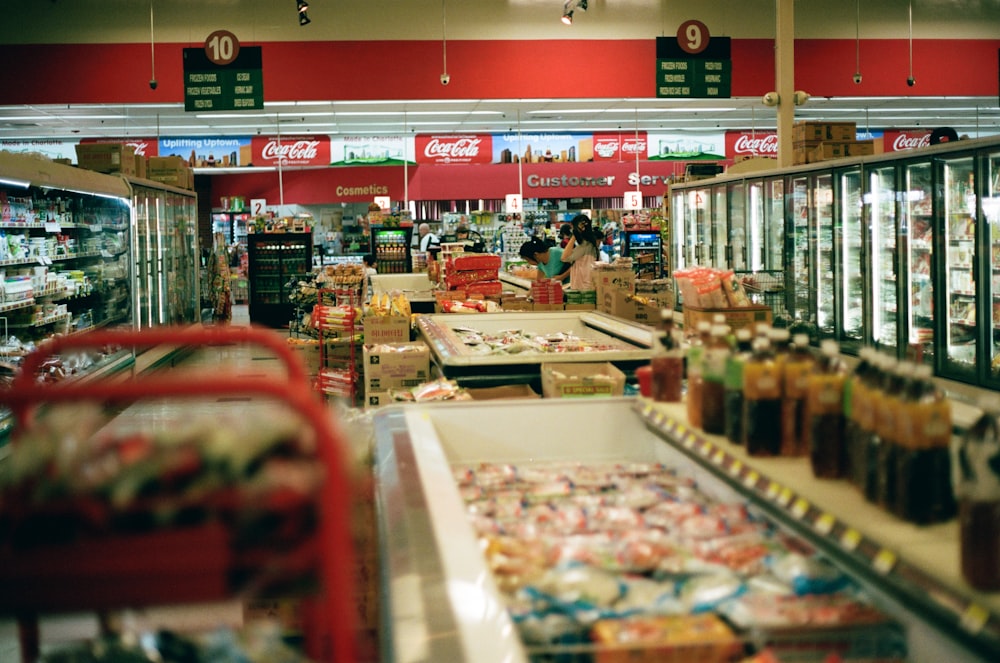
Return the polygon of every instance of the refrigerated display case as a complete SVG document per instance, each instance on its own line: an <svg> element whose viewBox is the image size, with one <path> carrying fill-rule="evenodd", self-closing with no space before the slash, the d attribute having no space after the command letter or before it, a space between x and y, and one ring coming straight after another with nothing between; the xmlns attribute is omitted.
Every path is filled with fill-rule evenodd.
<svg viewBox="0 0 1000 663"><path fill-rule="evenodd" d="M895 165L871 168L867 173L866 211L870 221L872 250L870 256L872 275L871 283L872 319L871 339L874 345L890 353L895 353L899 345L901 307L900 288L898 276L902 268L899 261L898 238L899 232L896 215L896 192Z"/></svg>
<svg viewBox="0 0 1000 663"><path fill-rule="evenodd" d="M289 297L297 289L297 281L306 278L312 270L312 233L250 233L248 237L248 313L251 322L273 327L287 327L294 316L295 308Z"/></svg>
<svg viewBox="0 0 1000 663"><path fill-rule="evenodd" d="M935 569L931 550L955 551L957 530L928 530L898 523L844 485L816 484L803 460L749 458L739 446L693 432L682 419L683 406L655 406L639 399L566 399L420 404L383 408L374 415L375 466L384 623L381 650L385 661L433 662L654 661L736 661L773 645L776 660L909 661L913 663L969 663L995 659L1000 652L996 596L972 592L953 576L958 557ZM779 636L765 626L742 634L744 648L727 654L718 649L685 650L681 642L660 643L661 649L635 649L635 642L607 651L574 628L648 609L614 576L605 584L603 572L633 565L629 522L645 532L657 528L652 514L646 522L629 518L626 505L640 505L638 483L618 502L614 491L585 495L576 510L551 506L574 485L598 486L596 474L626 467L640 473L653 467L664 469L714 501L749 511L757 525L774 531L803 555L819 554L858 588L864 601L888 615L900 630L875 621L855 630L818 625ZM649 556L668 556L663 575L645 574L642 581L676 579L643 592L665 610L679 612L670 592L683 594L708 576L719 580L720 567L747 561L725 554L725 544L717 538L704 540L716 562L700 570L677 571L678 547L641 547ZM557 555L575 559L579 583L560 606L544 602ZM473 470L487 465L501 468L493 484L510 487L504 497L473 511L467 504L491 485L463 483ZM548 539L532 526L545 518L577 535L570 543ZM589 527L613 518L618 530L605 547ZM475 525L502 512L510 525L485 536ZM681 491L659 490L668 512L681 508ZM556 462L569 468L532 493L528 486L543 479ZM510 573L533 570L525 555L543 565L542 574L511 579ZM721 571L728 580L748 580L745 568ZM696 608L707 614L718 610L725 601L717 599ZM539 589L513 600L518 582ZM611 608L599 609L598 596L621 599ZM735 592L755 592L750 581ZM485 556L508 562L490 566ZM519 491L528 491L528 499L518 500ZM582 591L590 602L575 601ZM713 510L697 509L703 519Z"/></svg>
<svg viewBox="0 0 1000 663"><path fill-rule="evenodd" d="M747 211L746 190L746 182L730 182L726 187L727 195L726 206L729 226L727 256L727 262L715 265L715 267L732 269L741 272L749 269L750 257L753 251L753 245L750 240L751 233L748 227L749 219Z"/></svg>
<svg viewBox="0 0 1000 663"><path fill-rule="evenodd" d="M988 384L995 387L1000 386L1000 150L987 154L981 166L982 178L982 192L981 207L988 237L988 246L982 255L988 266L986 273L990 275L988 284L984 283L989 289L989 295L985 297L988 319L990 319L987 350L989 358L986 380Z"/></svg>
<svg viewBox="0 0 1000 663"><path fill-rule="evenodd" d="M818 333L820 338L832 338L836 332L836 278L833 179L832 174L828 173L814 174L810 186L812 193L813 204L811 212L813 226L809 233L816 236L814 271L810 277L815 284L816 296L815 304Z"/></svg>
<svg viewBox="0 0 1000 663"><path fill-rule="evenodd" d="M813 276L815 237L810 238L810 177L803 175L790 178L789 195L786 201L790 221L787 225L785 250L789 265L785 273L786 305L790 319L802 322L815 321L815 282Z"/></svg>
<svg viewBox="0 0 1000 663"><path fill-rule="evenodd" d="M200 256L197 232L197 198L194 192L143 179L126 177L132 192L133 220L132 248L135 259L135 283L133 298L136 327L141 328L169 324L190 324L200 321Z"/></svg>
<svg viewBox="0 0 1000 663"><path fill-rule="evenodd" d="M246 246L248 231L248 224L252 221L252 216L248 213L216 210L211 213L213 233L222 233L228 244L238 244L245 248Z"/></svg>
<svg viewBox="0 0 1000 663"><path fill-rule="evenodd" d="M412 261L410 247L413 230L412 226L389 228L373 226L370 230L371 253L376 257L376 267L379 273L386 274L412 273Z"/></svg>
<svg viewBox="0 0 1000 663"><path fill-rule="evenodd" d="M730 261L730 246L727 197L727 190L725 185L719 185L711 188L711 197L708 203L708 213L711 225L705 246L704 261L703 265L720 268L725 268Z"/></svg>
<svg viewBox="0 0 1000 663"><path fill-rule="evenodd" d="M662 239L658 231L645 231L627 230L622 233L623 239L622 253L623 257L631 258L633 267L638 279L656 279L661 278L663 271Z"/></svg>
<svg viewBox="0 0 1000 663"><path fill-rule="evenodd" d="M945 270L943 311L947 312L947 325L945 329L941 371L945 376L968 381L975 380L978 338L977 315L978 303L976 259L977 253L977 204L975 182L975 165L973 155L956 157L943 157L940 161L943 185L942 189L943 199L940 208L943 218Z"/></svg>
<svg viewBox="0 0 1000 663"><path fill-rule="evenodd" d="M836 218L837 230L835 234L838 249L835 256L840 267L836 286L838 301L838 339L845 350L855 353L861 348L867 335L865 309L866 268L864 263L866 234L863 219L862 188L862 175L859 167L837 171L837 203Z"/></svg>
<svg viewBox="0 0 1000 663"><path fill-rule="evenodd" d="M933 180L932 165L930 161L922 160L915 163L906 163L902 169L902 184L900 210L900 222L902 230L902 245L899 252L902 258L898 273L905 276L902 292L903 296L898 299L902 341L909 345L914 359L933 365L935 356L934 304L935 280L935 245L937 234L933 211ZM888 178L888 173L884 173L883 179Z"/></svg>

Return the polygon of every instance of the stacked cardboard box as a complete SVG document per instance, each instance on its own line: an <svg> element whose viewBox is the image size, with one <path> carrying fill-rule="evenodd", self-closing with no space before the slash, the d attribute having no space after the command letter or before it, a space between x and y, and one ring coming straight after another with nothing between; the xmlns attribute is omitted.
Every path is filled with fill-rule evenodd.
<svg viewBox="0 0 1000 663"><path fill-rule="evenodd" d="M793 164L802 164L838 158L869 155L875 153L875 144L873 140L858 141L856 123L852 122L826 122L803 121L793 124Z"/></svg>
<svg viewBox="0 0 1000 663"><path fill-rule="evenodd" d="M563 301L564 295L562 285L560 282L554 279L540 279L532 282L531 289L532 309L536 311L542 311L563 310Z"/></svg>
<svg viewBox="0 0 1000 663"><path fill-rule="evenodd" d="M180 188L194 189L194 180L193 171L182 157L176 156L167 157L148 157L146 165L147 172L146 177L151 180Z"/></svg>
<svg viewBox="0 0 1000 663"><path fill-rule="evenodd" d="M445 272L444 281L447 289L453 291L462 291L469 295L480 295L486 297L500 297L502 290L502 285L499 279L499 271L502 262L500 256L488 254L458 253L445 260Z"/></svg>
<svg viewBox="0 0 1000 663"><path fill-rule="evenodd" d="M122 143L83 143L76 145L77 163L82 168L104 173L136 176L136 155L133 147Z"/></svg>
<svg viewBox="0 0 1000 663"><path fill-rule="evenodd" d="M363 349L364 383L365 402L367 406L378 406L393 402L392 391L407 389L429 381L430 377L429 347L421 342L387 344L366 344Z"/></svg>

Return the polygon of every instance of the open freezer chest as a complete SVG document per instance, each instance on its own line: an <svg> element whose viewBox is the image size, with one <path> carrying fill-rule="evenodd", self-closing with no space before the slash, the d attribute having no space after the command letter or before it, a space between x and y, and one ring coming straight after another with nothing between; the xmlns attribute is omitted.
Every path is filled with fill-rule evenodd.
<svg viewBox="0 0 1000 663"><path fill-rule="evenodd" d="M976 661L876 585L836 564L730 484L646 425L634 399L613 398L594 401L547 400L523 402L445 403L386 408L375 415L376 481L385 612L381 650L385 661L516 661L582 663L669 661L704 663L740 661Z"/></svg>
<svg viewBox="0 0 1000 663"><path fill-rule="evenodd" d="M480 314L446 314L419 316L416 325L422 338L431 348L432 360L443 377L456 380L462 386L492 386L529 383L541 393L541 364L586 362L590 363L611 362L631 378L636 368L650 361L653 328L594 311L556 311L551 312L511 312Z"/></svg>

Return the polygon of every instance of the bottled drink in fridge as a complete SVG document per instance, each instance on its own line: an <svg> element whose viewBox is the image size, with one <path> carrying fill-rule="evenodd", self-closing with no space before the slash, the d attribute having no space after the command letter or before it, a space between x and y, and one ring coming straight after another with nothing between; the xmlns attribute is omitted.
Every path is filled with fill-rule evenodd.
<svg viewBox="0 0 1000 663"><path fill-rule="evenodd" d="M956 508L951 482L951 465L950 450L952 435L951 401L932 381L932 368L927 365L913 366L913 375L902 400L897 447L896 493L893 511L903 519L918 524L928 524L947 520L955 516Z"/></svg>
<svg viewBox="0 0 1000 663"><path fill-rule="evenodd" d="M845 371L839 356L839 345L836 341L824 340L821 344L819 357L806 379L806 409L808 416L809 457L814 476L821 478L839 478L844 476L846 469L846 450L844 438L843 397L843 387L845 379Z"/></svg>
<svg viewBox="0 0 1000 663"><path fill-rule="evenodd" d="M683 353L680 347L680 343L673 331L661 331L656 334L651 362L652 374L652 398L659 402L680 402L682 398L683 366Z"/></svg>
<svg viewBox="0 0 1000 663"><path fill-rule="evenodd" d="M769 340L758 338L754 342L752 355L744 365L744 376L743 441L748 453L752 456L776 456L780 454L781 377L780 370L775 360Z"/></svg>
<svg viewBox="0 0 1000 663"><path fill-rule="evenodd" d="M705 321L698 323L696 335L689 339L689 346L687 352L687 388L686 407L688 420L690 425L699 428L701 427L703 374L704 352L707 345L711 327L711 323Z"/></svg>
<svg viewBox="0 0 1000 663"><path fill-rule="evenodd" d="M957 459L959 465L955 490L959 506L961 568L963 576L970 585L982 591L1000 591L1000 424L998 418L1000 411L995 400L983 404L983 413L974 425L967 430L960 443Z"/></svg>
<svg viewBox="0 0 1000 663"><path fill-rule="evenodd" d="M737 444L743 444L743 392L744 388L743 367L752 350L752 335L749 329L737 329L736 336L736 346L727 359L724 383L725 418L725 436L731 442Z"/></svg>
<svg viewBox="0 0 1000 663"><path fill-rule="evenodd" d="M783 456L801 456L809 454L809 431L806 415L806 382L814 364L814 358L809 348L809 336L804 334L795 334L792 345L783 363L782 439L781 444L781 452Z"/></svg>
<svg viewBox="0 0 1000 663"><path fill-rule="evenodd" d="M707 433L722 435L725 430L725 415L724 382L726 363L731 351L728 339L729 329L726 324L715 324L711 327L709 340L704 352L702 387L702 428Z"/></svg>

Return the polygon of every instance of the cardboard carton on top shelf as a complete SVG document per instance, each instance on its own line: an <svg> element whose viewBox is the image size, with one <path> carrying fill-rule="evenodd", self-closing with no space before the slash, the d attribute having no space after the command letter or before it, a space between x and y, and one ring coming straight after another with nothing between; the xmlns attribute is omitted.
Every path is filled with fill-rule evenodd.
<svg viewBox="0 0 1000 663"><path fill-rule="evenodd" d="M135 152L132 146L121 143L83 143L75 146L78 165L82 168L104 173L116 173L124 175L136 175Z"/></svg>
<svg viewBox="0 0 1000 663"><path fill-rule="evenodd" d="M801 121L794 124L792 130L793 143L812 141L855 141L857 129L855 122L831 122Z"/></svg>

